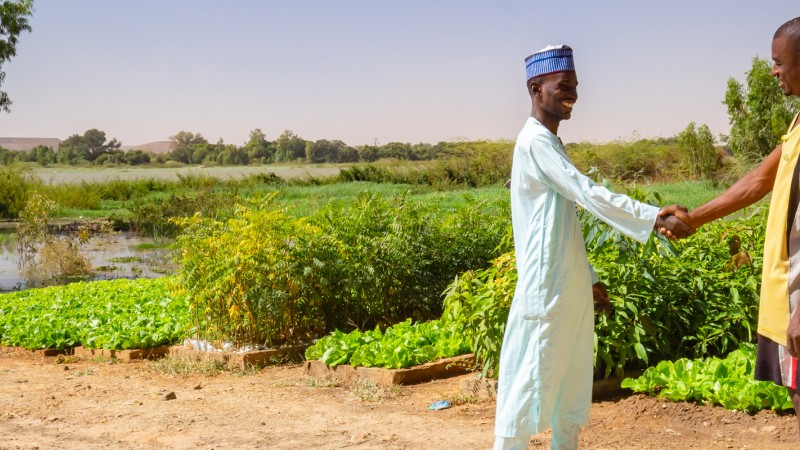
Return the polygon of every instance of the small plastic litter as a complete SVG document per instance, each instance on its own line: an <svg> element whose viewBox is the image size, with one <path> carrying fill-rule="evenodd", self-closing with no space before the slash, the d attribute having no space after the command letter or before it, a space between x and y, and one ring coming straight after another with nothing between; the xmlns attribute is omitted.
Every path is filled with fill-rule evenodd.
<svg viewBox="0 0 800 450"><path fill-rule="evenodd" d="M450 402L446 400L438 400L430 405L428 408L430 410L440 410L450 408L451 406Z"/></svg>

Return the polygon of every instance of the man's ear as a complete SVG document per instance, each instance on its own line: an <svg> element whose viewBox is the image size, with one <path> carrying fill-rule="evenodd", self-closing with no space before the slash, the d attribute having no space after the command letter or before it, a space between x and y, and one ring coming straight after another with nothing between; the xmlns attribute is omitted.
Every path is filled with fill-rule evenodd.
<svg viewBox="0 0 800 450"><path fill-rule="evenodd" d="M541 91L541 87L540 83L539 83L533 79L531 79L528 83L528 91L530 96L537 94Z"/></svg>

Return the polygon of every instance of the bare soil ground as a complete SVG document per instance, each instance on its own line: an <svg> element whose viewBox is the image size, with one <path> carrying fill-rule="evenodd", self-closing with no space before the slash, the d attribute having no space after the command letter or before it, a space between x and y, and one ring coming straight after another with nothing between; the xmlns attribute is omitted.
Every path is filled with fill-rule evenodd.
<svg viewBox="0 0 800 450"><path fill-rule="evenodd" d="M350 386L335 385L331 380L308 379L300 365L279 366L243 373L169 375L159 370L157 361L122 362L48 358L0 352L0 449L85 449L108 448L180 449L195 448L234 449L261 448L294 449L489 449L493 443L494 402L465 398L459 390L460 377L385 390L363 383ZM582 449L781 449L800 448L795 416L763 411L755 415L686 403L669 403L643 396L635 395L592 403L591 423L581 434ZM549 432L533 437L529 448L549 449ZM426 407L440 398L455 403L450 409L431 411ZM164 400L165 395L172 392L176 399Z"/></svg>

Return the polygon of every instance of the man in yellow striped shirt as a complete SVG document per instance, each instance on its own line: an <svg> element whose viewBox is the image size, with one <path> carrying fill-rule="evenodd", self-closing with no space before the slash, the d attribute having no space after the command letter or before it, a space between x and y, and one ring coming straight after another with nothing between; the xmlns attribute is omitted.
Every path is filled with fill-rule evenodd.
<svg viewBox="0 0 800 450"><path fill-rule="evenodd" d="M685 215L675 207L664 208L659 214L675 214L694 229L754 203L772 191L766 232L758 329L758 346L755 378L786 386L792 399L796 412L800 412L798 361L800 354L800 308L797 308L800 298L800 215L798 205L800 185L800 127L796 116L781 142L756 169L746 175L721 195ZM800 16L783 24L774 35L771 48L774 63L772 71L785 95L800 96Z"/></svg>

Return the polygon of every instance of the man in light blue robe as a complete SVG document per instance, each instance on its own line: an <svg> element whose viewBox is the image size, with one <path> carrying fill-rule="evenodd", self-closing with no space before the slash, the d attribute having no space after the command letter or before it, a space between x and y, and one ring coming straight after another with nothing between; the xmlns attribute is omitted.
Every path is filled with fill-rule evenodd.
<svg viewBox="0 0 800 450"><path fill-rule="evenodd" d="M506 327L501 353L495 431L495 449L527 449L531 436L553 427L552 449L577 449L580 426L588 423L593 373L593 319L592 285L598 281L588 261L576 207L579 205L624 234L642 243L646 242L654 227L669 229L676 235L687 235L692 231L674 216L658 217L659 208L611 192L580 173L571 162L557 134L559 121L569 119L577 96L577 82L571 48L567 46L550 46L526 58L529 93L532 99L532 112L519 135L515 146L510 184L513 232L519 278Z"/></svg>

